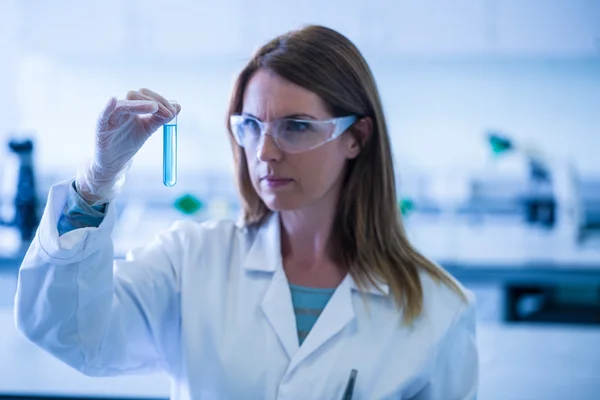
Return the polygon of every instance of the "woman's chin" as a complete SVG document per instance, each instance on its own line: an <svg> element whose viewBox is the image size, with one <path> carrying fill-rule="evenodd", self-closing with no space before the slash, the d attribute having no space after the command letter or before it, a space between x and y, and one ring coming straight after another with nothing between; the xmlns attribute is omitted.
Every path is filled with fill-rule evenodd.
<svg viewBox="0 0 600 400"><path fill-rule="evenodd" d="M301 202L299 202L297 197L291 196L286 196L275 194L268 193L270 194L262 195L261 197L263 201L269 210L276 212L289 211L295 210L301 207Z"/></svg>

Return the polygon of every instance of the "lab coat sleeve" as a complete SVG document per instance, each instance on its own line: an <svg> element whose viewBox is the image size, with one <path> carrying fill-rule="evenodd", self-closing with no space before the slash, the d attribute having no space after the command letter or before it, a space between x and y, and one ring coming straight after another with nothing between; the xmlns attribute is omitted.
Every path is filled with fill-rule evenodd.
<svg viewBox="0 0 600 400"><path fill-rule="evenodd" d="M477 396L479 377L479 359L476 338L475 296L467 289L466 293L468 300L459 310L446 334L437 347L436 358L432 376L428 384L413 400L476 400Z"/></svg>
<svg viewBox="0 0 600 400"><path fill-rule="evenodd" d="M68 193L68 198L62 214L59 218L58 223L58 232L60 236L68 232L79 228L90 227L98 227L103 220L106 209L106 203L99 205L88 205L77 191L73 180L70 186Z"/></svg>
<svg viewBox="0 0 600 400"><path fill-rule="evenodd" d="M26 338L84 374L92 376L109 376L167 370L177 364L175 357L179 334L179 270L182 254L182 229L176 225L170 230L161 234L151 243L130 253L127 260L115 261L111 233L116 220L114 207L109 203L104 219L99 226L76 229L59 236L56 224L67 200L69 181L51 187L45 210L34 239L28 250L20 268L15 303L15 321L17 328Z"/></svg>

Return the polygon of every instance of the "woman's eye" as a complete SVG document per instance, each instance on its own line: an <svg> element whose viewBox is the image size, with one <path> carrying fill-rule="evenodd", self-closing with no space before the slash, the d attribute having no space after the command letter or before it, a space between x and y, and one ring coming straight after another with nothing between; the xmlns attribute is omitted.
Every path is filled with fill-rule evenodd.
<svg viewBox="0 0 600 400"><path fill-rule="evenodd" d="M310 130L310 122L293 120L288 120L286 121L285 122L285 131L292 132L299 132L303 131Z"/></svg>
<svg viewBox="0 0 600 400"><path fill-rule="evenodd" d="M260 127L257 121L256 121L252 119L247 119L243 121L242 126L244 131L248 133L256 134L260 133Z"/></svg>

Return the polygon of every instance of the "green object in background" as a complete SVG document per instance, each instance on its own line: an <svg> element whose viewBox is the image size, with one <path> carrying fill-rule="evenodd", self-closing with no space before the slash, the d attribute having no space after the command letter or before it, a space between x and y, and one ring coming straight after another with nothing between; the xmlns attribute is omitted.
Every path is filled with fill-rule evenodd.
<svg viewBox="0 0 600 400"><path fill-rule="evenodd" d="M499 155L513 149L514 147L510 139L495 133L489 133L488 136L488 140L492 151L494 155Z"/></svg>
<svg viewBox="0 0 600 400"><path fill-rule="evenodd" d="M405 216L411 211L414 209L414 202L409 199L403 198L399 200L399 207L402 215Z"/></svg>
<svg viewBox="0 0 600 400"><path fill-rule="evenodd" d="M175 201L174 205L176 209L185 214L190 215L195 213L204 208L204 204L201 200L190 194L187 194L180 197Z"/></svg>

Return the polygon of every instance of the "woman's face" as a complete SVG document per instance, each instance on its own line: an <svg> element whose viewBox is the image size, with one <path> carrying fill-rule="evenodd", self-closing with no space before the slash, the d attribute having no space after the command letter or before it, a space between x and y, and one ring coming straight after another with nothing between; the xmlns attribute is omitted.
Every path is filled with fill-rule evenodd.
<svg viewBox="0 0 600 400"><path fill-rule="evenodd" d="M276 211L296 210L317 204L325 198L337 199L342 182L347 160L358 155L359 147L353 136L347 133L331 141L313 149L300 153L287 153L279 148L270 134L269 128L266 134L253 146L246 145L244 149L253 187L269 209ZM256 72L249 81L245 90L243 101L243 113L255 117L264 123L280 118L291 117L300 119L321 120L333 118L320 97L311 91L287 81L272 72L260 69Z"/></svg>

